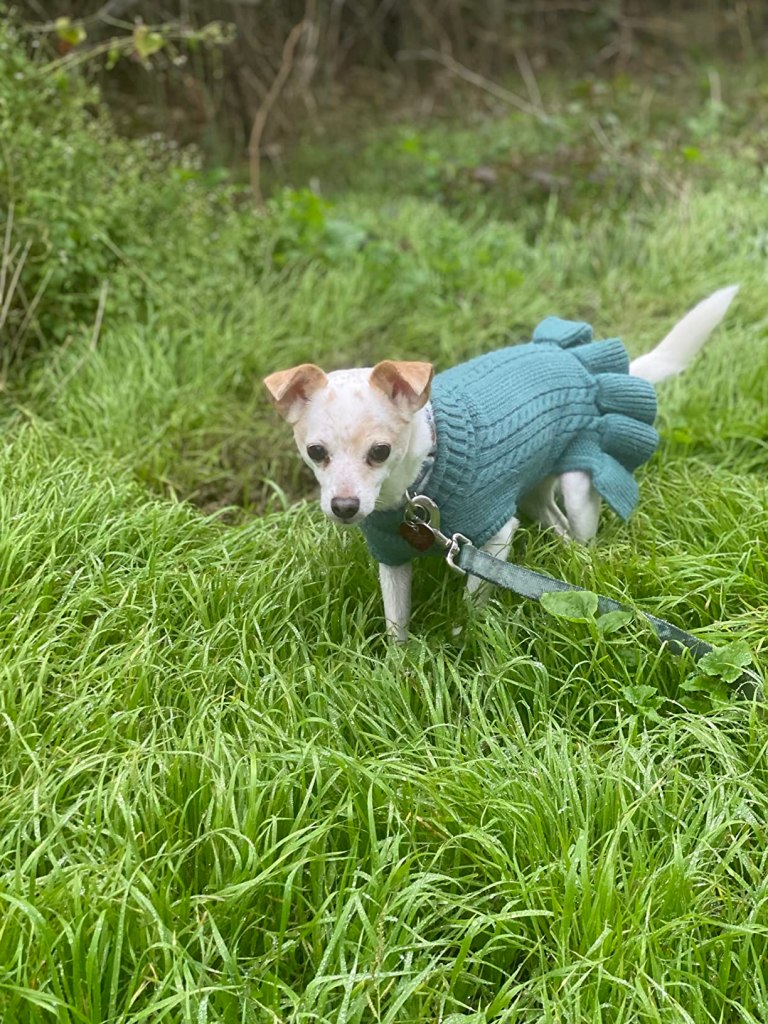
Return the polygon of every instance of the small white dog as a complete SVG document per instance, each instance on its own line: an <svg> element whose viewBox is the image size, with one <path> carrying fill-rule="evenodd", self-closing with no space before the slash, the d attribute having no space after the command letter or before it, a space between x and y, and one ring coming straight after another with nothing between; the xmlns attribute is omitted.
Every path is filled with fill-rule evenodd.
<svg viewBox="0 0 768 1024"><path fill-rule="evenodd" d="M384 360L372 368L340 370L327 374L311 363L270 374L264 382L277 411L292 425L298 450L320 483L322 511L337 524L360 526L379 566L385 616L390 634L404 643L410 614L411 560L419 554L398 533L407 491L429 494L441 509L444 533L463 533L480 548L506 560L520 512L568 537L585 543L597 532L602 496L626 519L638 498L632 472L656 448L654 383L682 372L723 317L739 287L718 290L691 310L652 351L630 363L619 340L592 341L589 325L549 318L536 329L533 342L489 353L434 377L431 363ZM479 580L468 578L470 593L478 589Z"/></svg>

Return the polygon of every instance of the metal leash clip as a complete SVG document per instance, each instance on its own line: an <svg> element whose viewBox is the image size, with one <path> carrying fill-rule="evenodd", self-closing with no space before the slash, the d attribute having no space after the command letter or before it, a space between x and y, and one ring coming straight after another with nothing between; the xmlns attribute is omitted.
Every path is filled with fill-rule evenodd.
<svg viewBox="0 0 768 1024"><path fill-rule="evenodd" d="M462 545L473 543L464 535L458 532L448 536L440 530L440 512L436 503L426 495L411 495L406 492L406 503L403 514L403 524L407 530L401 532L407 541L420 550L425 550L434 543L439 544L446 552L446 563L462 576L467 574L457 563L456 559L460 552Z"/></svg>

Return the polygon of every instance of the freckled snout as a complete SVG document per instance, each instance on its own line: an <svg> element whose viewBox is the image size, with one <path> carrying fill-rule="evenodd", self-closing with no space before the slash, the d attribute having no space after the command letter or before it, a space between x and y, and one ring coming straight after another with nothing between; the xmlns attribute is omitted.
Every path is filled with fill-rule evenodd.
<svg viewBox="0 0 768 1024"><path fill-rule="evenodd" d="M360 507L360 502L358 498L354 497L336 497L331 500L331 510L336 517L341 520L347 522L354 518Z"/></svg>

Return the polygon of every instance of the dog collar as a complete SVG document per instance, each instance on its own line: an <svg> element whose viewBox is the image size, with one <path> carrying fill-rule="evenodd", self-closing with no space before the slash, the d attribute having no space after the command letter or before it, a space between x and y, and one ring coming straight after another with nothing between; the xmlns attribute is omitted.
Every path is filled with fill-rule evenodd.
<svg viewBox="0 0 768 1024"><path fill-rule="evenodd" d="M413 504L413 495L419 495L423 489L428 483L434 467L437 449L437 439L434 412L430 402L425 408L428 423L430 428L432 441L430 450L420 469L419 473L411 486L406 489L403 507L403 519L398 525L398 531L401 537L412 547L418 550L425 550L434 543L432 534L426 527L422 528L414 521L409 520L407 516L407 509Z"/></svg>
<svg viewBox="0 0 768 1024"><path fill-rule="evenodd" d="M425 413L431 436L431 447L423 463L415 480L406 490L406 501L411 494L418 494L427 484L432 473L437 452L437 439L434 412L431 402L425 406Z"/></svg>

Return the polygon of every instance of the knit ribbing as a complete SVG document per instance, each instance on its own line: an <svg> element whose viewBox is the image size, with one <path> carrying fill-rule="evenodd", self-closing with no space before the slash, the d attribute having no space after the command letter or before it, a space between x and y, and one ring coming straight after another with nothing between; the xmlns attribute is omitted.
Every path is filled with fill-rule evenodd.
<svg viewBox="0 0 768 1024"><path fill-rule="evenodd" d="M441 529L448 534L460 531L480 547L516 514L519 500L545 477L576 469L588 471L597 490L622 518L627 518L637 502L637 487L631 472L654 452L659 438L652 426L656 410L655 390L645 381L628 375L629 360L622 344L616 339L594 342L590 325L549 317L536 328L532 343L494 351L436 375L431 396L437 436L437 453L426 491L441 509ZM372 555L382 563L394 565L410 561L419 554L397 534L403 509L371 513L361 525ZM433 547L426 554L440 553Z"/></svg>

